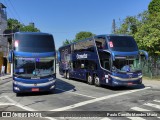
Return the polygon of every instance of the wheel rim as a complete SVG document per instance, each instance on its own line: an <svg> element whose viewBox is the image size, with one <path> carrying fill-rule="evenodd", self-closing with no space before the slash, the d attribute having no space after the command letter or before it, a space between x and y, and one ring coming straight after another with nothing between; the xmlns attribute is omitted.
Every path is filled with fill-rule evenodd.
<svg viewBox="0 0 160 120"><path fill-rule="evenodd" d="M97 77L95 77L95 85L99 86L100 85L99 78Z"/></svg>
<svg viewBox="0 0 160 120"><path fill-rule="evenodd" d="M92 77L90 76L88 76L88 83L91 84L92 84Z"/></svg>

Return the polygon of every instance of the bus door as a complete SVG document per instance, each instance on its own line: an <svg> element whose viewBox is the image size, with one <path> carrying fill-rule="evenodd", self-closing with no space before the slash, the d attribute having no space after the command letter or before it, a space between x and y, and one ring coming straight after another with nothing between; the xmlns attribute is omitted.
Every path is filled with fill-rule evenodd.
<svg viewBox="0 0 160 120"><path fill-rule="evenodd" d="M109 71L111 70L111 56L109 52L105 51L101 51L100 53L99 51L99 57L101 65L101 67Z"/></svg>
<svg viewBox="0 0 160 120"><path fill-rule="evenodd" d="M107 51L106 51L102 50L104 51L99 51L99 56L101 67L103 70L103 72L100 72L101 76L100 75L101 79L103 78L105 78L105 80L103 79L103 81L101 81L101 84L109 84L109 78L108 74L110 73L112 64L112 59L111 54Z"/></svg>
<svg viewBox="0 0 160 120"><path fill-rule="evenodd" d="M74 76L74 78L76 78L80 79L85 80L85 65L84 60L77 60L73 62L73 72L72 72Z"/></svg>
<svg viewBox="0 0 160 120"><path fill-rule="evenodd" d="M86 77L86 70L85 61L83 60L81 60L80 71L79 70L80 79L85 80L87 79L85 79Z"/></svg>

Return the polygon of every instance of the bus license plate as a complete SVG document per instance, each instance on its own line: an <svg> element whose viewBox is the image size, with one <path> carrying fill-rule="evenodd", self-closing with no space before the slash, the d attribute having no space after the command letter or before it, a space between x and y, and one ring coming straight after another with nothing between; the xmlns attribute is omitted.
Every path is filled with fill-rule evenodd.
<svg viewBox="0 0 160 120"><path fill-rule="evenodd" d="M32 91L35 92L39 91L39 88L32 88Z"/></svg>
<svg viewBox="0 0 160 120"><path fill-rule="evenodd" d="M128 83L128 85L133 85L133 83Z"/></svg>

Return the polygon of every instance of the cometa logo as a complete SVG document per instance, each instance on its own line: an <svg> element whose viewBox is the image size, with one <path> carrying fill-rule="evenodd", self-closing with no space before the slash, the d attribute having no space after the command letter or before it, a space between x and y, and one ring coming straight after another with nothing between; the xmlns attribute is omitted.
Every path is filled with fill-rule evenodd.
<svg viewBox="0 0 160 120"><path fill-rule="evenodd" d="M83 55L79 55L79 54L76 55L77 59L80 59L87 58L88 55L84 53Z"/></svg>

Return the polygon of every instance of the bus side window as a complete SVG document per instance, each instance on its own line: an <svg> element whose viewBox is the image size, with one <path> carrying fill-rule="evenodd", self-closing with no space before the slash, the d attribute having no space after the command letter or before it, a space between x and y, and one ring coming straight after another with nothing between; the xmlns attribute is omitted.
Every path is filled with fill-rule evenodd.
<svg viewBox="0 0 160 120"><path fill-rule="evenodd" d="M101 65L104 69L110 70L110 54L105 52L99 52L99 54Z"/></svg>
<svg viewBox="0 0 160 120"><path fill-rule="evenodd" d="M102 43L97 41L96 40L96 45L98 49L102 49L103 47L102 48Z"/></svg>
<svg viewBox="0 0 160 120"><path fill-rule="evenodd" d="M81 63L78 59L78 61L74 61L73 64L73 68L76 69L81 69Z"/></svg>
<svg viewBox="0 0 160 120"><path fill-rule="evenodd" d="M98 49L108 49L108 46L106 44L106 38L104 36L100 36L100 37L95 38L95 42Z"/></svg>
<svg viewBox="0 0 160 120"><path fill-rule="evenodd" d="M90 60L88 60L84 63L86 64L86 69L91 70L96 70L97 69L97 65L94 61Z"/></svg>
<svg viewBox="0 0 160 120"><path fill-rule="evenodd" d="M108 70L110 70L110 66L109 61L104 61L103 63L103 67Z"/></svg>

